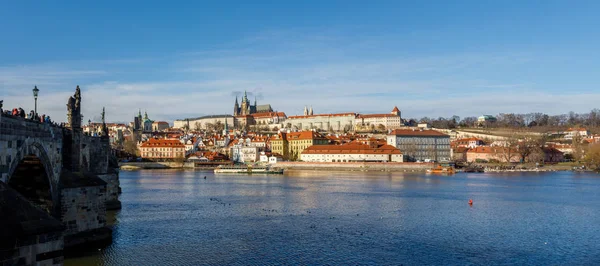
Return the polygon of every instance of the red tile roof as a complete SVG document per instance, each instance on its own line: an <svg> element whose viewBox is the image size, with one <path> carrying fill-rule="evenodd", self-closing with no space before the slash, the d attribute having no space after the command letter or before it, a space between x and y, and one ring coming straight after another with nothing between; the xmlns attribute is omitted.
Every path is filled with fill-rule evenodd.
<svg viewBox="0 0 600 266"><path fill-rule="evenodd" d="M257 113L251 114L252 117L257 118L262 118L279 117L286 117L285 113L283 112L268 112L264 113Z"/></svg>
<svg viewBox="0 0 600 266"><path fill-rule="evenodd" d="M394 114L365 114L363 115L358 115L359 118L374 118L391 117L398 117L398 118L400 117Z"/></svg>
<svg viewBox="0 0 600 266"><path fill-rule="evenodd" d="M185 148L185 145L183 144L178 140L172 139L156 139L152 138L145 142L140 146L143 147L166 147L181 148Z"/></svg>
<svg viewBox="0 0 600 266"><path fill-rule="evenodd" d="M355 143L350 143L343 145L314 145L309 147L302 152L302 154L401 154L400 150L390 145L385 144L374 148L370 146L365 144Z"/></svg>
<svg viewBox="0 0 600 266"><path fill-rule="evenodd" d="M396 105L392 111L393 112L400 112L400 111Z"/></svg>

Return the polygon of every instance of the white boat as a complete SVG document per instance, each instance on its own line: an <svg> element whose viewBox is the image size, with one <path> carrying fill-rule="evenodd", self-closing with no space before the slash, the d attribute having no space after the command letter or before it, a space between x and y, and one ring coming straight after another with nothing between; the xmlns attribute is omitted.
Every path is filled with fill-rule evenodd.
<svg viewBox="0 0 600 266"><path fill-rule="evenodd" d="M214 173L224 173L247 174L283 174L284 169L267 166L262 166L240 165L221 165L214 169Z"/></svg>

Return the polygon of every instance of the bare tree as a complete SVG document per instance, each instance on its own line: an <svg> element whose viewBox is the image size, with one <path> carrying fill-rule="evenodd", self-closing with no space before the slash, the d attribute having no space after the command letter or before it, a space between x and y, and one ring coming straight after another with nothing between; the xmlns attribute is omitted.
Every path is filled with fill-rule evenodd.
<svg viewBox="0 0 600 266"><path fill-rule="evenodd" d="M589 149L586 154L584 158L585 165L590 169L595 171L599 171L600 173L600 144L596 144L590 145Z"/></svg>
<svg viewBox="0 0 600 266"><path fill-rule="evenodd" d="M127 140L123 143L124 151L127 153L136 156L140 156L140 153L138 148L137 143L131 140Z"/></svg>

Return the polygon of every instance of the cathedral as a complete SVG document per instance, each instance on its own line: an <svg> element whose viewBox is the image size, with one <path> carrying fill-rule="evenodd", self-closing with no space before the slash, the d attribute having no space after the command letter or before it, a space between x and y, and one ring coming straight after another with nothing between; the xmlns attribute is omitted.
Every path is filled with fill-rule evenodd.
<svg viewBox="0 0 600 266"><path fill-rule="evenodd" d="M273 111L270 104L261 105L257 105L256 99L255 97L254 105L251 105L247 97L247 93L245 91L242 99L241 106L238 102L237 96L236 98L234 106L234 110L233 115L236 116L243 116L250 115L256 113L266 113L273 112Z"/></svg>

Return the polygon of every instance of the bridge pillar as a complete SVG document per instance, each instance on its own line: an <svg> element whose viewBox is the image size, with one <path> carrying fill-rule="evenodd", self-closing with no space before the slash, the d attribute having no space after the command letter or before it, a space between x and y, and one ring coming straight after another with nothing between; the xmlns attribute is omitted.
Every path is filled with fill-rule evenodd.
<svg viewBox="0 0 600 266"><path fill-rule="evenodd" d="M0 265L62 265L64 259L63 254L63 234L64 227L60 221L33 205L25 198L2 181L0 183L0 226L0 234L2 237L0 240Z"/></svg>

